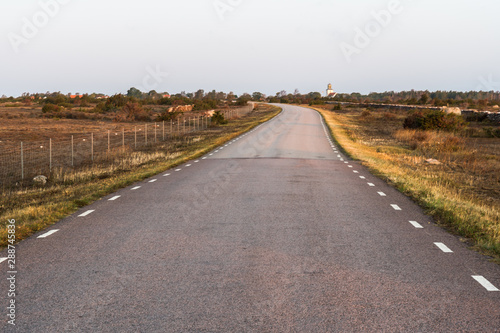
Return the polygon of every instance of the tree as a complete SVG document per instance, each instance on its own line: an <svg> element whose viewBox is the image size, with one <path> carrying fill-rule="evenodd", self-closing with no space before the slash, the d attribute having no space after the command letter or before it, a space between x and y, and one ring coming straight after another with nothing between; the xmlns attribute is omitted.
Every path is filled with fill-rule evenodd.
<svg viewBox="0 0 500 333"><path fill-rule="evenodd" d="M194 99L203 99L205 95L204 91L203 89L199 89L194 95Z"/></svg>
<svg viewBox="0 0 500 333"><path fill-rule="evenodd" d="M258 92L254 92L252 95L252 99L255 101L260 101L263 97L264 95L262 93Z"/></svg>
<svg viewBox="0 0 500 333"><path fill-rule="evenodd" d="M430 98L428 94L427 93L423 93L419 101L419 104L425 105L429 102Z"/></svg>
<svg viewBox="0 0 500 333"><path fill-rule="evenodd" d="M138 89L134 87L131 87L127 92L127 96L130 97L136 98L138 99L142 98L142 92Z"/></svg>

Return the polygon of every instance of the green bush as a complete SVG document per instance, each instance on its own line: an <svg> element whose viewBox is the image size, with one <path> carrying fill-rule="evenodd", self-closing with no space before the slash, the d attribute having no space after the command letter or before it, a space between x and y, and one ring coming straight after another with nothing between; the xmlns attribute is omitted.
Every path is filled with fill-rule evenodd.
<svg viewBox="0 0 500 333"><path fill-rule="evenodd" d="M404 120L403 127L407 129L437 130L450 131L455 131L465 127L466 123L462 117L454 114L448 114L441 110L424 110L420 111L414 111Z"/></svg>
<svg viewBox="0 0 500 333"><path fill-rule="evenodd" d="M227 124L228 122L225 118L223 114L219 111L216 111L212 116L211 118L212 124Z"/></svg>
<svg viewBox="0 0 500 333"><path fill-rule="evenodd" d="M312 100L309 104L310 106L315 105L325 105L325 101L320 99L316 99Z"/></svg>
<svg viewBox="0 0 500 333"><path fill-rule="evenodd" d="M57 112L61 110L61 107L57 105L49 103L46 103L42 108L42 112L44 113Z"/></svg>

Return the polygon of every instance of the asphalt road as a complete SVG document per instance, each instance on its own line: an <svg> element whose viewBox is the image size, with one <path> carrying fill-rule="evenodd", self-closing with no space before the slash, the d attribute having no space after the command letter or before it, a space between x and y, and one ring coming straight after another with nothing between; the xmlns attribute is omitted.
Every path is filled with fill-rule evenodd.
<svg viewBox="0 0 500 333"><path fill-rule="evenodd" d="M500 267L467 248L458 238L443 231L410 200L372 175L358 163L348 160L329 140L319 115L313 110L285 105L280 116L203 157L106 197L18 245L16 249L16 327L7 323L9 280L7 260L0 264L4 276L0 283L2 299L2 331L39 332L500 332L500 292L493 290L500 286Z"/></svg>

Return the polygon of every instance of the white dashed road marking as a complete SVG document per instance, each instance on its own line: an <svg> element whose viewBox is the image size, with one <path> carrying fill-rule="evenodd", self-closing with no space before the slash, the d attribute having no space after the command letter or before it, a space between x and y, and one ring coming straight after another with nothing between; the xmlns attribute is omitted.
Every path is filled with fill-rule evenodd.
<svg viewBox="0 0 500 333"><path fill-rule="evenodd" d="M89 210L77 216L80 217L85 217L89 215L95 211L96 210Z"/></svg>
<svg viewBox="0 0 500 333"><path fill-rule="evenodd" d="M38 238L45 238L59 231L59 229L56 229L52 230L48 232L37 237Z"/></svg>
<svg viewBox="0 0 500 333"><path fill-rule="evenodd" d="M131 189L132 190L136 190L140 188L141 188L141 186L137 186Z"/></svg>
<svg viewBox="0 0 500 333"><path fill-rule="evenodd" d="M409 221L409 223L411 223L415 228L419 229L423 229L423 228L418 222L414 221Z"/></svg>
<svg viewBox="0 0 500 333"><path fill-rule="evenodd" d="M118 196L113 197L108 200L109 201L114 201L121 197L121 196L118 195Z"/></svg>
<svg viewBox="0 0 500 333"><path fill-rule="evenodd" d="M447 247L444 243L438 242L433 243L441 250L445 253L453 253L453 251Z"/></svg>
<svg viewBox="0 0 500 333"><path fill-rule="evenodd" d="M391 206L394 210L401 211L402 210L399 206L395 204L391 204Z"/></svg>
<svg viewBox="0 0 500 333"><path fill-rule="evenodd" d="M475 280L481 284L487 291L500 291L498 288L497 288L492 284L485 278L482 276L472 276Z"/></svg>

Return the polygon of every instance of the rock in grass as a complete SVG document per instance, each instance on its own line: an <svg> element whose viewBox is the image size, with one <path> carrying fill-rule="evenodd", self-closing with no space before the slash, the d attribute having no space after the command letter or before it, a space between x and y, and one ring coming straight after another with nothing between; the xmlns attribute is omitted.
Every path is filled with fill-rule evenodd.
<svg viewBox="0 0 500 333"><path fill-rule="evenodd" d="M432 165L438 165L442 164L441 162L435 159L426 159L425 162Z"/></svg>
<svg viewBox="0 0 500 333"><path fill-rule="evenodd" d="M48 179L46 176L40 175L35 177L34 176L33 180L35 184L41 185L45 185L47 183L47 179Z"/></svg>

